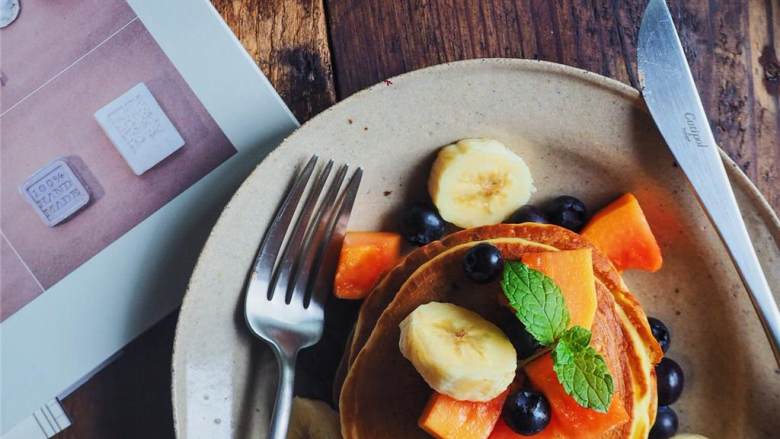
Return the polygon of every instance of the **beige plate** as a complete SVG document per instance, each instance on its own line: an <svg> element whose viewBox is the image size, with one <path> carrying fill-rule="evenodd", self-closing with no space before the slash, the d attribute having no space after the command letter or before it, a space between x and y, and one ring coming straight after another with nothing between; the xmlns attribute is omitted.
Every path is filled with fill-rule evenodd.
<svg viewBox="0 0 780 439"><path fill-rule="evenodd" d="M531 202L540 202L559 193L580 196L589 206L599 207L627 190L636 193L661 244L665 259L664 268L656 275L630 271L625 278L648 312L668 323L674 336L669 356L680 362L686 373L686 391L675 406L681 419L681 431L698 432L713 438L768 437L780 431L780 375L750 302L724 249L647 114L637 91L619 82L570 67L535 61L492 59L452 63L405 74L360 93L331 108L304 125L261 163L225 208L198 261L179 317L173 364L173 395L176 430L180 438L262 438L273 394L275 366L267 350L247 332L241 315L242 284L265 228L294 170L313 153L363 166L366 171L350 229L394 230L394 213L425 190L423 183L437 148L460 138L481 136L498 138L527 160L539 190ZM780 223L766 202L730 160L724 158L770 285L780 294Z"/></svg>

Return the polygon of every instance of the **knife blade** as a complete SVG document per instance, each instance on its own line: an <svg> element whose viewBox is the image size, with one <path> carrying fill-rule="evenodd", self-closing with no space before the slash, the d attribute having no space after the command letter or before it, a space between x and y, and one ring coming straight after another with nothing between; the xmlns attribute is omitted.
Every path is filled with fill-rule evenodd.
<svg viewBox="0 0 780 439"><path fill-rule="evenodd" d="M639 32L638 59L639 80L643 97L657 126L679 165L686 175L693 187L698 199L725 245L747 290L771 345L776 361L780 366L780 311L760 265L740 212L716 143L710 127L669 10L664 0L650 0L643 14Z"/></svg>

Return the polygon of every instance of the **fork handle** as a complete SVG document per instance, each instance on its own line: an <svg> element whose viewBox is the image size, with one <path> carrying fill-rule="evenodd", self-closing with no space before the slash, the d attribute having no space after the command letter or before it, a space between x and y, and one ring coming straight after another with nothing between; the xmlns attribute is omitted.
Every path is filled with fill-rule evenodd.
<svg viewBox="0 0 780 439"><path fill-rule="evenodd" d="M279 352L276 352L277 361L279 373L276 396L270 429L269 439L286 439L291 415L291 407L293 394L296 355L290 355Z"/></svg>

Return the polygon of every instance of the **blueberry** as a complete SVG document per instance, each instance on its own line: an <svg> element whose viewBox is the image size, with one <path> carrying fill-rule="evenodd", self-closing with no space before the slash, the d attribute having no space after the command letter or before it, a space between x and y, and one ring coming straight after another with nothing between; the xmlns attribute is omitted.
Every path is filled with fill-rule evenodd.
<svg viewBox="0 0 780 439"><path fill-rule="evenodd" d="M659 364L655 368L657 378L658 400L658 405L669 405L675 402L680 396L683 390L684 384L684 376L682 368L674 361L668 358L663 358Z"/></svg>
<svg viewBox="0 0 780 439"><path fill-rule="evenodd" d="M444 233L445 226L445 222L433 208L424 204L413 205L402 214L401 225L401 231L406 240L412 244L417 245L424 245L441 238Z"/></svg>
<svg viewBox="0 0 780 439"><path fill-rule="evenodd" d="M653 336L657 340L661 347L663 352L666 353L670 345L671 341L671 337L670 332L666 325L660 320L656 318L650 317L648 320Z"/></svg>
<svg viewBox="0 0 780 439"><path fill-rule="evenodd" d="M479 283L486 283L492 281L500 275L503 269L504 264L502 256L499 250L494 246L487 243L480 243L470 249L466 254L463 260L463 267L467 276L473 281Z"/></svg>
<svg viewBox="0 0 780 439"><path fill-rule="evenodd" d="M512 215L508 221L508 223L515 224L519 224L529 222L547 224L549 223L547 217L543 211L534 205L525 205L519 209Z"/></svg>
<svg viewBox="0 0 780 439"><path fill-rule="evenodd" d="M586 223L587 213L587 209L583 202L571 196L559 196L550 202L547 207L547 217L551 223L569 229L578 233Z"/></svg>
<svg viewBox="0 0 780 439"><path fill-rule="evenodd" d="M502 415L503 419L510 428L517 433L523 435L533 435L543 430L549 424L551 417L551 411L549 403L544 395L538 392L532 390L524 389L510 395L506 398L503 408Z"/></svg>
<svg viewBox="0 0 780 439"><path fill-rule="evenodd" d="M649 439L667 439L672 437L676 434L678 427L678 419L676 413L672 408L665 406L659 406L657 413L656 420L649 433Z"/></svg>
<svg viewBox="0 0 780 439"><path fill-rule="evenodd" d="M542 346L527 330L522 322L512 313L507 312L503 313L497 324L508 337L515 348L518 355L519 359L524 360L529 358L540 350Z"/></svg>

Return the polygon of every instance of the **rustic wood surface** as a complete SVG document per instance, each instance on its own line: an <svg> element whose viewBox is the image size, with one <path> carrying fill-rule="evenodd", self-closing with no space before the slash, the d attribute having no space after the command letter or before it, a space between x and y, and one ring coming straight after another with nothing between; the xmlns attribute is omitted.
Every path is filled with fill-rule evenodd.
<svg viewBox="0 0 780 439"><path fill-rule="evenodd" d="M448 61L482 57L509 57L542 59L580 67L637 86L636 47L639 20L646 0L400 0L211 0L301 122L307 120L330 105L367 86L403 72ZM671 0L670 5L714 131L719 142L768 199L776 211L780 211L780 64L776 55L780 42L780 3L776 0ZM61 433L60 438L169 438L173 436L170 396L170 365L175 316L171 316L129 346L124 355L63 401L66 411L74 417L73 426Z"/></svg>

